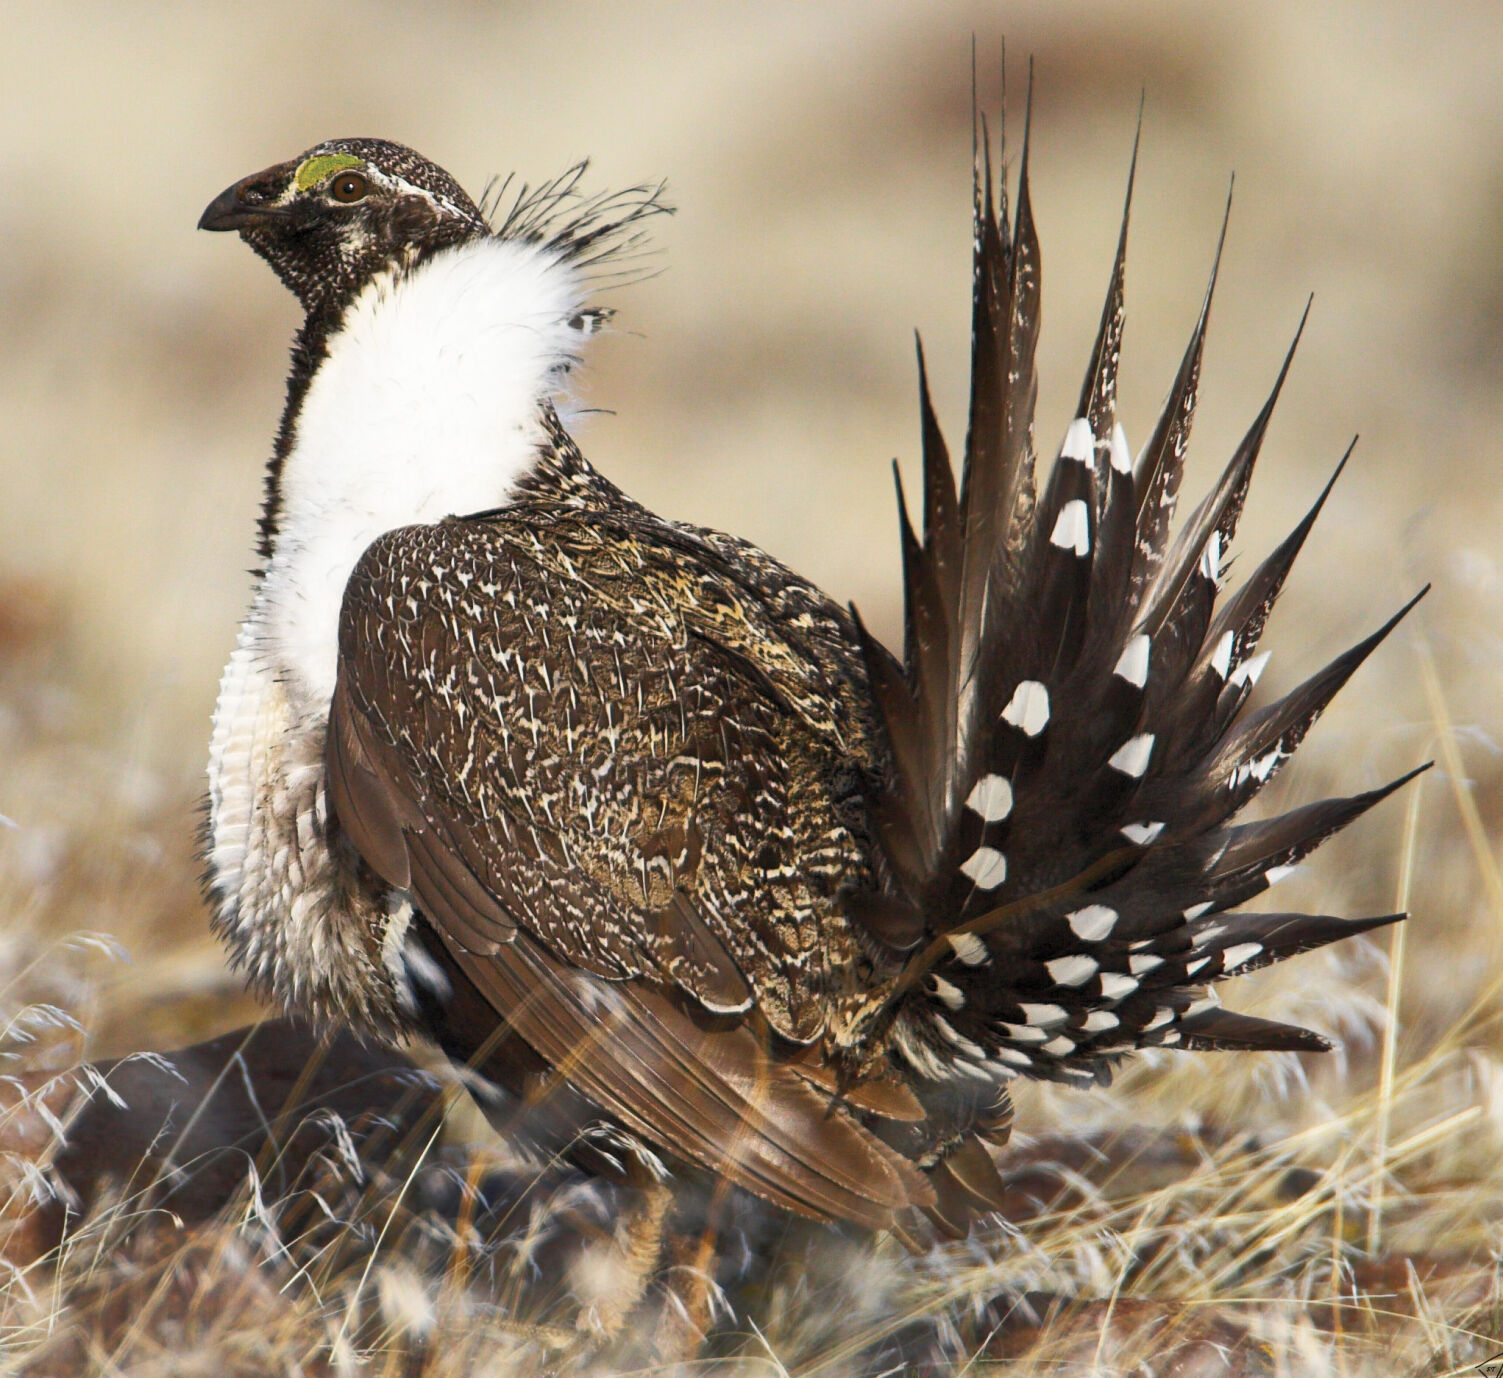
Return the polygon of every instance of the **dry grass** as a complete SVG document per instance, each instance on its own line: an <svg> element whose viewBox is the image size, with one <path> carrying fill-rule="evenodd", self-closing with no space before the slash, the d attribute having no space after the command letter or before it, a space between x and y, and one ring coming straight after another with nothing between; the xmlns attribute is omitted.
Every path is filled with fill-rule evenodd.
<svg viewBox="0 0 1503 1378"><path fill-rule="evenodd" d="M1255 487L1241 546L1262 553L1302 510L1353 429L1366 437L1308 548L1270 632L1272 694L1432 579L1436 593L1351 685L1274 787L1277 805L1370 786L1432 756L1438 769L1328 847L1279 897L1334 913L1415 912L1407 927L1235 983L1228 1003L1336 1032L1344 1051L1322 1060L1164 1056L1137 1064L1108 1094L1030 1090L1020 1106L1009 1231L921 1260L745 1216L716 1278L732 1308L699 1372L865 1376L932 1350L956 1373L1462 1374L1503 1349L1503 1056L1502 701L1503 493L1495 467L1503 408L1501 16L1491 7L1386 6L1382 25L1357 4L1059 3L1007 16L1011 47L1038 60L1034 182L1047 272L1040 444L1062 433L1103 287L1139 88L1148 99L1130 279L1124 422L1142 437L1189 325L1229 169L1239 185L1189 488L1201 486L1254 410L1308 289L1317 306ZM746 533L894 628L896 564L886 458L915 452L909 326L923 327L944 418L962 415L968 34L992 41L997 15L965 4L789 6L750 25L739 7L557 5L512 13L456 2L417 22L395 7L292 6L246 12L1 6L0 411L8 419L0 459L0 812L21 826L0 830L0 1074L192 1042L256 1015L206 933L193 852L207 715L243 600L258 467L274 420L291 311L247 254L187 232L202 205L231 178L334 133L373 132L415 142L473 184L512 165L533 179L593 151L601 186L666 174L682 213L662 230L669 272L617 299L624 331L596 353L585 446L616 479L661 510ZM178 1227L126 1197L102 1201L59 1258L32 1262L17 1234L0 1292L0 1369L31 1373L469 1375L580 1371L579 1313L610 1303L618 1200L554 1175L524 1205L488 1210L454 1186L513 1169L461 1105L438 1140L413 1142L355 1186L331 1159L320 1185L333 1218L309 1228L248 1190L217 1220ZM51 1129L36 1103L4 1121L10 1218L28 1219ZM597 1357L607 1372L664 1372L665 1362L629 1345ZM648 1338L665 1304L657 1290L632 1329Z"/></svg>
<svg viewBox="0 0 1503 1378"><path fill-rule="evenodd" d="M1496 1057L1496 988L1489 987L1443 1037L1421 1050L1400 1046L1378 1000L1351 1004L1377 1037L1344 1069L1285 1059L1275 1077L1186 1058L1133 1073L1107 1095L1033 1097L1023 1123L1052 1133L1020 1140L1005 1160L1012 1201L1007 1227L916 1259L888 1240L863 1245L822 1230L781 1229L743 1202L719 1264L714 1373L833 1375L898 1371L1078 1373L1374 1375L1466 1372L1496 1352L1503 1316L1498 1243L1503 1212L1503 1062ZM274 1166L264 1162L215 1219L184 1223L149 1209L137 1180L95 1204L58 1252L37 1258L25 1227L45 1193L49 1111L63 1115L91 995L112 958L86 935L20 949L4 989L5 1055L14 1065L59 1072L0 1122L13 1232L0 1302L0 1353L23 1374L485 1374L677 1372L652 1346L673 1317L674 1274L659 1279L618 1343L591 1345L588 1312L609 1309L621 1284L621 1223L631 1199L550 1170L521 1169L428 1119L358 1181L346 1153L316 1163L319 1211L281 1206L261 1185ZM1406 856L1454 798L1436 786L1413 795L1397 842ZM1319 970L1329 1010L1382 958ZM1271 988L1262 1006L1288 1012L1288 993ZM1405 972L1388 968L1390 1000Z"/></svg>

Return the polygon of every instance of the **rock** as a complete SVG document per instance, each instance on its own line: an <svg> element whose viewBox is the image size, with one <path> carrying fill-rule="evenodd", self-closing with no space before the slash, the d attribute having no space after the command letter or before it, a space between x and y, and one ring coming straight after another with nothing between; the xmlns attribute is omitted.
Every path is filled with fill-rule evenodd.
<svg viewBox="0 0 1503 1378"><path fill-rule="evenodd" d="M382 1162L437 1109L438 1085L409 1059L395 1050L362 1043L342 1029L322 1039L310 1024L279 1017L166 1054L141 1054L80 1066L67 1078L36 1072L10 1086L3 1145L13 1160L40 1159L50 1124L65 1123L65 1138L52 1157L49 1174L60 1197L17 1221L5 1253L19 1265L59 1244L68 1219L83 1217L107 1194L128 1197L137 1211L149 1206L168 1210L188 1225L208 1220L246 1188L253 1167L261 1201L283 1212L296 1202L315 1165L334 1164L359 1181L370 1164Z"/></svg>

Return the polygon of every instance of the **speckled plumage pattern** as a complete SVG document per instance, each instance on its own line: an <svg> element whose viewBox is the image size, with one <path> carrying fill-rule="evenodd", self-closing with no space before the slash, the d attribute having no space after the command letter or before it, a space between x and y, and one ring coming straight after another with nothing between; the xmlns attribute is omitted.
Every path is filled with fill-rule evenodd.
<svg viewBox="0 0 1503 1378"><path fill-rule="evenodd" d="M870 764L871 722L863 713L847 617L763 556L762 575L778 578L781 605L693 531L661 522L571 459L570 478L545 459L506 507L486 517L401 529L375 542L356 566L346 594L340 649L354 709L389 741L414 783L421 782L423 813L448 820L454 841L501 906L570 963L609 978L644 976L680 986L707 1005L744 1011L748 996L735 971L755 973L757 1007L780 1036L803 1043L852 1027L871 983L855 973L872 965L837 903L842 889L872 886L871 866L846 821L861 817L860 780ZM700 971L676 943L675 897L688 898L735 968ZM465 944L478 947L491 935L479 926ZM558 434L555 454L573 448Z"/></svg>
<svg viewBox="0 0 1503 1378"><path fill-rule="evenodd" d="M1264 623L1320 504L1227 600L1221 572L1273 402L1263 409L1215 490L1169 541L1199 375L1204 309L1158 426L1135 461L1114 415L1127 221L1079 408L1042 492L1033 480L1033 375L1040 269L1023 156L1015 226L994 209L988 156L977 176L971 420L959 487L924 387L922 532L901 517L908 631L900 660L812 586L743 541L661 520L621 494L583 460L553 408L574 337L594 324L574 272L632 226L652 200L597 201L549 234L553 190L513 211L492 241L462 203L439 230L393 246L392 227L422 221L448 177L373 141L338 145L373 159L371 208L350 218L323 188L279 190L299 162L246 181L320 227L317 254L273 224L255 245L289 282L315 278L331 237L365 279L308 313L318 350L298 355L265 520L268 572L222 690L211 765L211 856L218 926L255 981L282 1001L391 1036L425 1033L500 1089L490 1112L603 1171L638 1172L699 1165L793 1210L875 1226L902 1224L916 1207L949 1232L1001 1199L989 1149L1008 1134L1010 1078L1099 1081L1134 1047L1320 1049L1319 1035L1222 1011L1209 988L1217 979L1392 920L1229 912L1394 788L1318 803L1251 825L1234 821L1389 627L1383 628L1277 703L1248 712ZM410 397L391 382L424 485L407 521L363 492L359 428L300 427L320 369L351 369L349 321L405 291L449 292L446 257L499 242L536 252L559 316L515 362L534 393L455 445L437 440L476 387L456 380L523 305L433 297L455 381L421 366ZM337 569L290 564L322 514L345 525ZM327 606L327 580L343 591L337 646L310 609ZM312 477L323 505L284 501L279 486Z"/></svg>
<svg viewBox="0 0 1503 1378"><path fill-rule="evenodd" d="M214 927L229 944L236 962L262 992L323 1019L347 1018L392 1036L399 1032L378 951L387 920L382 901L327 845L328 818L322 761L325 713L311 717L295 708L278 673L258 647L258 627L249 622L222 678L210 753L210 817L208 856ZM276 923L251 923L242 916L276 914Z"/></svg>

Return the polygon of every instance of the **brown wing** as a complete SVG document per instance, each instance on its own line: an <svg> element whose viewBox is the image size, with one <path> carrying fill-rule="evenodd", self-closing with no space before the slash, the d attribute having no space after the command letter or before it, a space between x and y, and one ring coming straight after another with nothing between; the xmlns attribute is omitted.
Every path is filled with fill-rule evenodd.
<svg viewBox="0 0 1503 1378"><path fill-rule="evenodd" d="M706 591L683 587L680 561L655 559L651 546L600 540L589 519L576 517L551 530L546 522L462 521L390 533L366 552L347 589L327 752L330 798L340 823L369 866L389 884L409 890L455 962L515 1034L614 1119L672 1155L698 1162L792 1209L881 1226L900 1208L933 1202L927 1179L813 1084L798 1060L773 1057L745 1013L799 1040L818 1035L825 969L846 962L849 937L832 909L840 869L859 865L822 776L831 750L808 727L809 703L792 708L771 677L702 629L734 617L734 600L721 599L696 631L673 613L679 599L706 601ZM895 1087L855 1093L845 1104L895 1117L921 1111Z"/></svg>
<svg viewBox="0 0 1503 1378"><path fill-rule="evenodd" d="M870 889L866 858L843 824L834 777L848 769L833 711L817 679L797 679L797 657L766 628L752 624L749 600L640 533L601 530L598 517L574 515L454 522L387 534L362 558L346 592L340 651L349 695L406 776L409 805L431 820L432 843L461 858L474 881L559 956L598 975L616 978L649 974L677 984L713 1012L744 1010L751 995L776 1032L798 1043L815 1039L857 953L833 897L844 884ZM477 946L505 939L464 877L454 877Z"/></svg>

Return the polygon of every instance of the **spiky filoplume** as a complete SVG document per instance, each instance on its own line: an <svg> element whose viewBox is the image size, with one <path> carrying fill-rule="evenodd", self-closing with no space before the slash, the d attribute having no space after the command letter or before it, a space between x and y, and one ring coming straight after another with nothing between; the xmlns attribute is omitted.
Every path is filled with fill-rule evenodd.
<svg viewBox="0 0 1503 1378"><path fill-rule="evenodd" d="M476 1069L494 1119L609 1173L703 1167L805 1215L897 1227L915 1207L951 1231L1002 1199L989 1147L1006 1139L1012 1077L1089 1083L1137 1047L1324 1049L1316 1033L1220 1010L1210 988L1226 977L1392 920L1237 912L1281 872L1400 784L1246 824L1234 821L1397 617L1276 703L1250 710L1264 623L1325 496L1236 592L1221 598L1222 568L1285 369L1219 482L1170 540L1211 298L1210 290L1158 425L1135 461L1115 417L1127 217L1079 406L1042 492L1036 492L1032 442L1040 276L1024 138L1014 223L997 208L986 141L977 164L970 421L958 489L919 359L923 462L920 532L899 489L906 620L901 660L826 596L750 545L647 513L587 465L550 403L593 321L576 270L630 237L652 194L555 213L574 181L525 194L495 232L445 173L396 145L341 140L231 188L205 216L210 228L240 228L309 305L263 523L268 564L220 698L212 767L211 869L217 924L255 981L284 1002L396 1036L421 1032ZM512 391L492 407L487 379L503 365ZM337 265L333 294L315 290L324 263Z"/></svg>

